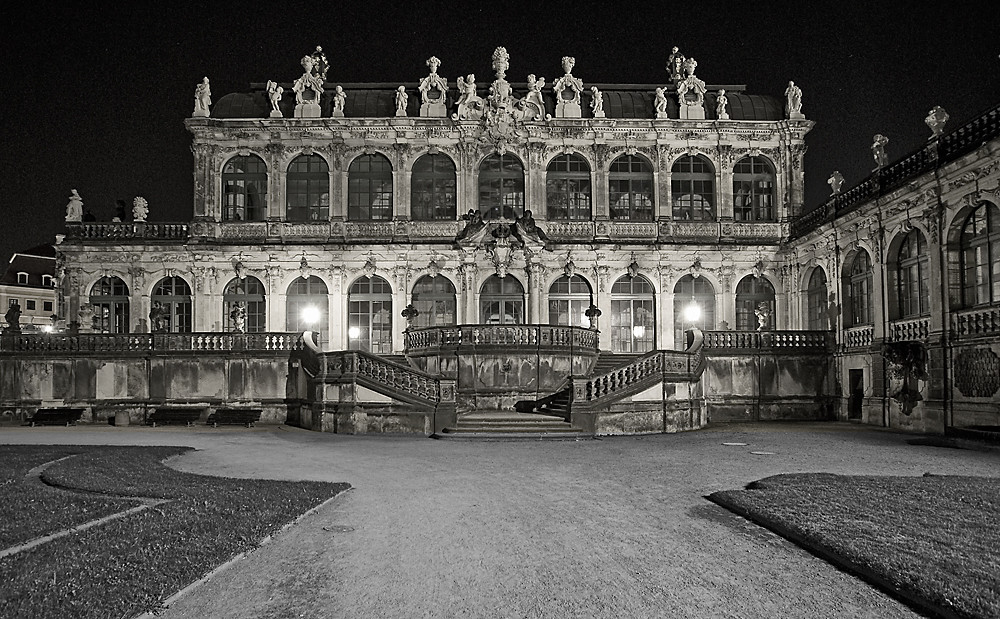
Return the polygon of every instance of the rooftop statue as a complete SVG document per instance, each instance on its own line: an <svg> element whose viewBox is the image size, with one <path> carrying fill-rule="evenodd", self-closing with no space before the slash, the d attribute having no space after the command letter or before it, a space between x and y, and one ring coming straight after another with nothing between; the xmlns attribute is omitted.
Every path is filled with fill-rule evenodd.
<svg viewBox="0 0 1000 619"><path fill-rule="evenodd" d="M437 70L441 63L437 57L433 56L425 62L430 70L430 74L421 80L418 87L421 97L421 107L420 116L425 117L445 117L447 113L445 106L445 99L448 88L447 79L437 74Z"/></svg>
<svg viewBox="0 0 1000 619"><path fill-rule="evenodd" d="M457 87L459 91L459 98L457 104L457 113L452 117L457 120L477 120L482 117L484 106L483 100L476 94L475 74L470 74L464 79L460 76L457 80Z"/></svg>
<svg viewBox="0 0 1000 619"><path fill-rule="evenodd" d="M347 96L341 85L337 85L333 95L333 104L332 117L344 117L344 108Z"/></svg>
<svg viewBox="0 0 1000 619"><path fill-rule="evenodd" d="M667 118L667 100L665 94L665 88L659 87L655 89L654 100L654 106L656 113L656 118Z"/></svg>
<svg viewBox="0 0 1000 619"><path fill-rule="evenodd" d="M278 102L282 99L283 88L273 81L267 81L267 92L272 109L270 113L270 117L282 117L282 114L279 108Z"/></svg>
<svg viewBox="0 0 1000 619"><path fill-rule="evenodd" d="M668 56L666 69L671 79L675 82L684 79L683 69L685 60L685 56L679 52L679 48L674 46L670 55Z"/></svg>
<svg viewBox="0 0 1000 619"><path fill-rule="evenodd" d="M684 119L694 119L701 120L705 119L704 100L707 89L705 83L694 75L698 62L693 58L686 58L683 63L683 69L686 76L681 81L677 82L677 91L679 110L679 118Z"/></svg>
<svg viewBox="0 0 1000 619"><path fill-rule="evenodd" d="M304 70L304 74L293 83L293 90L296 94L296 100L295 117L320 117L319 105L320 98L323 92L323 79L313 72L316 65L316 59L308 55L302 58L300 62Z"/></svg>
<svg viewBox="0 0 1000 619"><path fill-rule="evenodd" d="M949 119L949 116L945 110L940 106L936 106L930 110L930 111L925 119L925 122L932 132L931 139L939 138L943 133L945 125Z"/></svg>
<svg viewBox="0 0 1000 619"><path fill-rule="evenodd" d="M786 111L790 119L800 119L805 117L801 112L802 102L802 91L793 81L789 81L785 94L787 100L786 105Z"/></svg>
<svg viewBox="0 0 1000 619"><path fill-rule="evenodd" d="M728 100L725 89L720 89L717 94L716 101L716 115L718 120L727 120L730 118L727 110Z"/></svg>
<svg viewBox="0 0 1000 619"><path fill-rule="evenodd" d="M314 62L312 70L313 75L319 78L322 83L326 81L329 64L321 46L317 46L311 57L313 58Z"/></svg>
<svg viewBox="0 0 1000 619"><path fill-rule="evenodd" d="M525 110L524 120L541 120L545 118L545 107L543 98L540 90L545 87L545 77L536 78L534 74L528 74L527 83L529 91L526 96L523 102L523 106Z"/></svg>
<svg viewBox="0 0 1000 619"><path fill-rule="evenodd" d="M838 171L834 171L829 178L827 182L831 187L831 196L837 195L841 193L841 188L845 180L842 174Z"/></svg>
<svg viewBox="0 0 1000 619"><path fill-rule="evenodd" d="M591 91L592 95L591 102L591 110L594 118L605 118L605 113L603 107L603 95L599 89L595 86L591 86Z"/></svg>
<svg viewBox="0 0 1000 619"><path fill-rule="evenodd" d="M876 164L876 169L879 169L886 165L887 161L887 156L885 150L885 145L889 142L888 138L880 134L876 134L873 138L873 143L871 147L874 160Z"/></svg>
<svg viewBox="0 0 1000 619"><path fill-rule="evenodd" d="M492 65L496 73L497 78L492 83L489 90L489 98L491 105L498 108L503 107L507 107L511 102L511 91L509 83L505 79L506 72L509 67L509 55L504 47L498 47L494 52Z"/></svg>
<svg viewBox="0 0 1000 619"><path fill-rule="evenodd" d="M143 197L135 197L133 204L133 220L136 222L145 222L148 214L148 203Z"/></svg>
<svg viewBox="0 0 1000 619"><path fill-rule="evenodd" d="M395 97L396 109L395 115L398 117L402 116L406 117L406 109L408 98L408 96L405 91L405 86L400 85L397 89Z"/></svg>
<svg viewBox="0 0 1000 619"><path fill-rule="evenodd" d="M553 87L553 91L556 96L556 117L563 118L578 118L582 116L580 105L581 95L584 85L582 80L572 75L572 70L575 65L575 58L565 55L562 59L562 68L566 73L556 81Z"/></svg>
<svg viewBox="0 0 1000 619"><path fill-rule="evenodd" d="M209 107L211 103L211 94L209 81L209 77L204 77L202 81L196 87L194 97L195 100L194 105L193 117L208 117L210 113Z"/></svg>
<svg viewBox="0 0 1000 619"><path fill-rule="evenodd" d="M67 210L65 218L65 222L78 222L82 221L83 215L83 201L76 189L72 189L67 206Z"/></svg>

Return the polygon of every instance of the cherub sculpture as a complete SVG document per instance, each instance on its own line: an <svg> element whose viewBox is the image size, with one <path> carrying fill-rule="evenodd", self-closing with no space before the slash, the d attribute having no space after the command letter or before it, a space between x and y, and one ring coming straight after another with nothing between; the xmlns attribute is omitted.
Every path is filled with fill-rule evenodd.
<svg viewBox="0 0 1000 619"><path fill-rule="evenodd" d="M592 94L591 99L591 109L592 113L595 118L602 118L606 116L603 108L603 95L599 89L595 86L592 86L590 90Z"/></svg>
<svg viewBox="0 0 1000 619"><path fill-rule="evenodd" d="M211 103L211 95L209 78L204 76L203 81L196 86L194 98L195 99L194 106L193 116L209 116L209 107Z"/></svg>
<svg viewBox="0 0 1000 619"><path fill-rule="evenodd" d="M281 100L284 89L275 82L273 81L267 81L267 92L272 108L272 116L276 116L280 117L281 113L279 108L278 103ZM278 114L274 114L275 111Z"/></svg>
<svg viewBox="0 0 1000 619"><path fill-rule="evenodd" d="M72 189L67 206L65 221L70 222L78 222L82 221L83 215L83 201L76 189Z"/></svg>
<svg viewBox="0 0 1000 619"><path fill-rule="evenodd" d="M396 109L396 116L406 116L406 107L408 99L408 95L405 91L405 86L401 85L397 88L395 97Z"/></svg>
<svg viewBox="0 0 1000 619"><path fill-rule="evenodd" d="M873 143L871 147L872 152L877 168L881 168L887 164L887 156L885 150L885 145L889 142L888 138L880 134L876 134L873 138Z"/></svg>
<svg viewBox="0 0 1000 619"><path fill-rule="evenodd" d="M802 100L802 91L793 81L789 81L785 93L787 100L786 107L790 118L794 114L801 114Z"/></svg>

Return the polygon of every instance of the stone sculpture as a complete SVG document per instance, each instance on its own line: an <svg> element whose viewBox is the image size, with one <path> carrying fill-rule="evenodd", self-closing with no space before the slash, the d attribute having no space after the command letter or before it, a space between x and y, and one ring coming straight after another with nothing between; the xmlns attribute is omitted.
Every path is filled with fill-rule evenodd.
<svg viewBox="0 0 1000 619"><path fill-rule="evenodd" d="M329 64L321 46L316 46L316 50L312 53L313 63L312 73L324 83L326 80Z"/></svg>
<svg viewBox="0 0 1000 619"><path fill-rule="evenodd" d="M873 143L871 147L874 160L876 164L876 169L879 169L886 165L887 161L885 146L888 142L888 138L880 134L876 134L873 138Z"/></svg>
<svg viewBox="0 0 1000 619"><path fill-rule="evenodd" d="M284 89L275 82L273 81L267 81L267 92L272 109L269 116L273 118L279 118L283 116L279 108L278 102L281 100Z"/></svg>
<svg viewBox="0 0 1000 619"><path fill-rule="evenodd" d="M332 117L344 117L344 108L347 96L342 87L343 86L337 85L333 97L333 102Z"/></svg>
<svg viewBox="0 0 1000 619"><path fill-rule="evenodd" d="M445 98L448 87L447 79L438 75L437 70L441 63L437 57L433 56L425 61L430 70L429 75L423 78L417 88L421 95L421 102L420 117L445 117L447 113L445 105Z"/></svg>
<svg viewBox="0 0 1000 619"><path fill-rule="evenodd" d="M841 173L838 171L834 171L829 178L827 182L831 187L831 196L836 195L841 193L841 188L845 180Z"/></svg>
<svg viewBox="0 0 1000 619"><path fill-rule="evenodd" d="M785 92L786 100L786 111L790 119L800 119L805 117L801 112L802 102L802 90L790 80Z"/></svg>
<svg viewBox="0 0 1000 619"><path fill-rule="evenodd" d="M758 331L764 331L769 329L769 320L771 312L769 304L765 302L761 302L755 310L754 312L758 320Z"/></svg>
<svg viewBox="0 0 1000 619"><path fill-rule="evenodd" d="M457 81L458 82L459 98L457 104L457 111L453 118L457 120L479 120L482 116L484 107L483 100L476 94L475 74L470 74L464 79L460 76Z"/></svg>
<svg viewBox="0 0 1000 619"><path fill-rule="evenodd" d="M95 332L99 330L97 309L93 304L87 303L80 304L77 314L77 323L80 332L85 333Z"/></svg>
<svg viewBox="0 0 1000 619"><path fill-rule="evenodd" d="M166 332L166 311L159 301L153 301L149 314L151 332L155 333Z"/></svg>
<svg viewBox="0 0 1000 619"><path fill-rule="evenodd" d="M76 189L72 189L66 209L67 208L65 219L66 222L80 222L83 218L83 201Z"/></svg>
<svg viewBox="0 0 1000 619"><path fill-rule="evenodd" d="M695 76L695 70L698 63L694 58L685 58L683 68L686 77L677 83L677 91L679 110L680 119L705 120L704 100L707 90L705 82Z"/></svg>
<svg viewBox="0 0 1000 619"><path fill-rule="evenodd" d="M654 102L654 106L656 113L656 118L667 118L667 100L665 94L665 88L659 87L655 89Z"/></svg>
<svg viewBox="0 0 1000 619"><path fill-rule="evenodd" d="M196 86L194 97L194 110L192 114L193 117L208 117L210 114L211 95L209 77L204 77L201 83Z"/></svg>
<svg viewBox="0 0 1000 619"><path fill-rule="evenodd" d="M545 85L545 77L536 78L534 74L530 74L527 79L529 91L525 98L524 103L525 111L524 120L542 120L545 116L545 108L541 90Z"/></svg>
<svg viewBox="0 0 1000 619"><path fill-rule="evenodd" d="M294 82L293 87L296 97L295 117L320 117L320 112L319 100L323 92L323 79L313 73L316 65L316 59L307 55L302 58L300 63L304 70L303 75Z"/></svg>
<svg viewBox="0 0 1000 619"><path fill-rule="evenodd" d="M679 52L679 48L674 46L670 55L668 56L666 69L671 79L676 82L684 79L683 71L684 63L686 59L684 55Z"/></svg>
<svg viewBox="0 0 1000 619"><path fill-rule="evenodd" d="M16 333L20 333L21 329L20 328L19 320L21 313L19 302L17 300L13 300L5 314L5 320L7 323L7 327L5 328L5 332Z"/></svg>
<svg viewBox="0 0 1000 619"><path fill-rule="evenodd" d="M136 197L133 202L133 220L136 222L145 222L148 214L148 203L143 197Z"/></svg>
<svg viewBox="0 0 1000 619"><path fill-rule="evenodd" d="M603 107L603 95L599 89L595 86L591 86L591 91L592 95L591 102L591 110L594 118L605 118L605 113Z"/></svg>
<svg viewBox="0 0 1000 619"><path fill-rule="evenodd" d="M932 132L931 139L939 138L943 133L945 125L949 119L949 115L947 113L941 106L936 106L930 110L930 111L925 119L925 122Z"/></svg>
<svg viewBox="0 0 1000 619"><path fill-rule="evenodd" d="M553 86L553 91L556 97L556 118L579 118L583 115L580 106L581 94L583 90L583 81L573 76L571 72L575 64L575 58L565 55L562 59L562 65L565 75L558 79Z"/></svg>
<svg viewBox="0 0 1000 619"><path fill-rule="evenodd" d="M527 245L533 245L545 247L549 241L549 239L543 230L536 225L531 209L526 209L522 215L515 220L514 232L514 236L523 243Z"/></svg>
<svg viewBox="0 0 1000 619"><path fill-rule="evenodd" d="M406 107L408 99L408 95L405 91L405 86L401 85L397 88L395 98L396 110L395 115L398 117L406 117Z"/></svg>
<svg viewBox="0 0 1000 619"><path fill-rule="evenodd" d="M232 322L233 331L237 333L245 333L246 315L246 308L242 302L235 302L230 312L230 318Z"/></svg>
<svg viewBox="0 0 1000 619"><path fill-rule="evenodd" d="M727 111L728 99L726 95L726 91L724 89L720 89L717 94L716 101L716 115L719 120L727 120L730 118Z"/></svg>

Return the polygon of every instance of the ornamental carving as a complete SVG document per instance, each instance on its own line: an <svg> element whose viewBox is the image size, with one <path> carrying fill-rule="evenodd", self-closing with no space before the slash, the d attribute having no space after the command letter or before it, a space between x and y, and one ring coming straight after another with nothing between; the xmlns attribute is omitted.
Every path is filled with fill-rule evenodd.
<svg viewBox="0 0 1000 619"><path fill-rule="evenodd" d="M1000 358L995 352L988 348L964 349L956 358L955 377L955 386L964 396L974 398L988 398L994 396L1000 389Z"/></svg>

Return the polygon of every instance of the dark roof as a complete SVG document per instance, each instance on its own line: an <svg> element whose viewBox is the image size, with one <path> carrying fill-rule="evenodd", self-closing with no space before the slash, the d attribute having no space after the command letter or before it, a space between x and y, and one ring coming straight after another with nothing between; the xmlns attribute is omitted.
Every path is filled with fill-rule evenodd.
<svg viewBox="0 0 1000 619"><path fill-rule="evenodd" d="M0 284L15 286L19 285L29 287L43 287L42 280L42 275L55 276L55 248L51 245L40 245L33 248L19 252L15 252L0 279ZM17 273L28 273L27 284L18 282Z"/></svg>
<svg viewBox="0 0 1000 619"><path fill-rule="evenodd" d="M776 121L784 118L782 100L774 96L744 94L742 86L709 86L705 99L706 120L716 119L716 92L721 88L726 89L730 120ZM632 85L596 84L604 96L604 108L608 118L637 119L651 119L656 117L653 104L656 85ZM344 110L346 118L374 118L395 116L395 91L397 84L342 84L346 96ZM271 108L262 84L253 84L254 90L248 93L233 93L223 96L211 109L211 117L223 119L268 118ZM294 117L295 98L290 84L283 84L284 92L279 108L285 118ZM409 97L407 101L407 116L419 117L420 99L416 84L404 84ZM331 103L336 84L327 83L320 101L322 117L331 117ZM583 118L592 118L590 85L586 85L581 97ZM673 87L668 87L668 117L676 119L680 116ZM556 101L550 85L542 92L547 113L554 116ZM452 87L446 95L447 110L455 112L458 92ZM526 84L511 84L515 93L522 94L528 90ZM488 86L477 89L481 97L488 96Z"/></svg>

